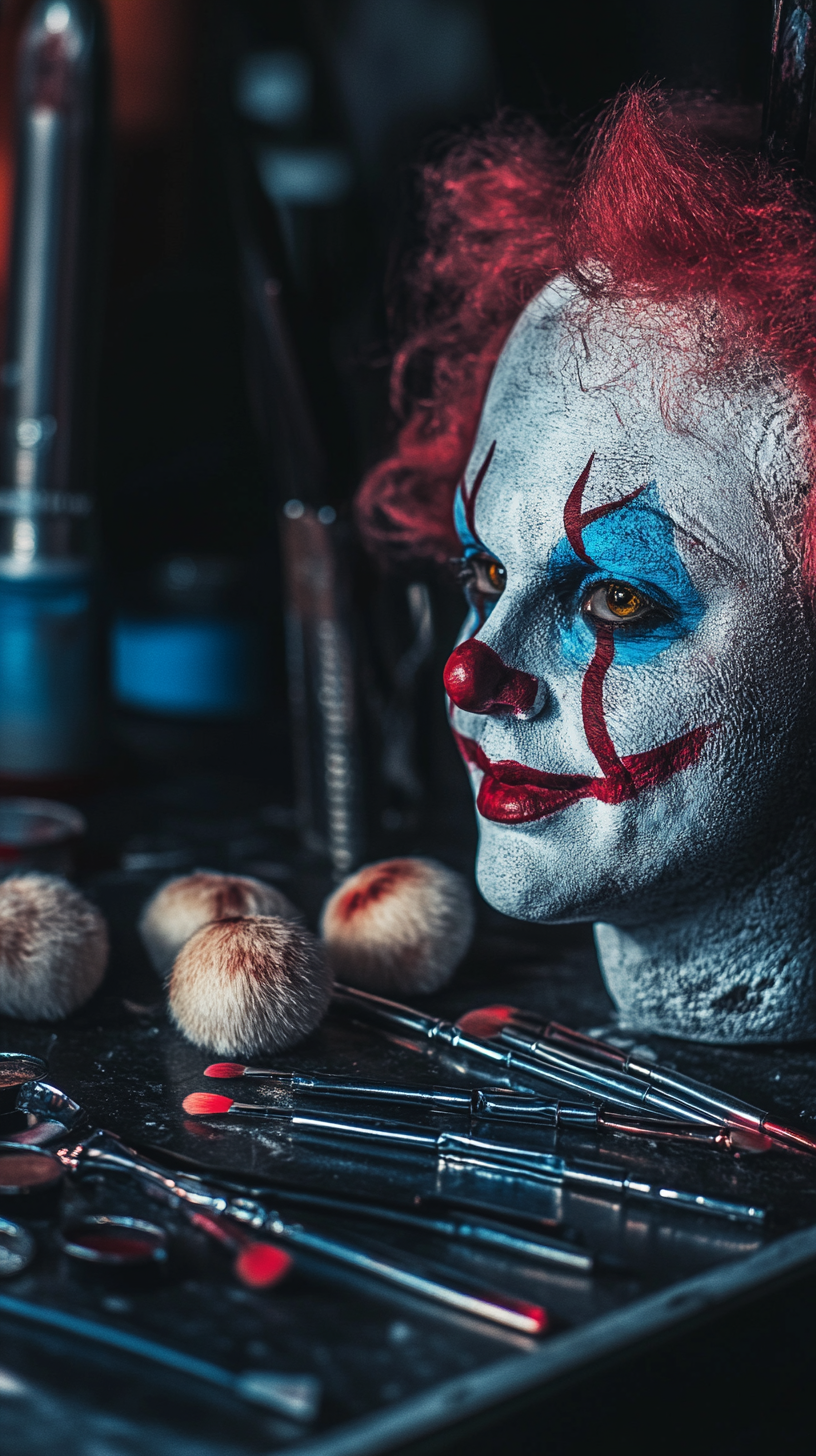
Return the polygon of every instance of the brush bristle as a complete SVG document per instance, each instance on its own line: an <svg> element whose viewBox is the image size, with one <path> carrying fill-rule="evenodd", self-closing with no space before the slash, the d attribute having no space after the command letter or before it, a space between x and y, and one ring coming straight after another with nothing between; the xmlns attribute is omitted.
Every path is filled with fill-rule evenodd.
<svg viewBox="0 0 816 1456"><path fill-rule="evenodd" d="M194 1093L188 1095L184 1100L182 1106L184 1111L191 1115L204 1115L228 1112L233 1105L233 1100L225 1096L217 1094Z"/></svg>
<svg viewBox="0 0 816 1456"><path fill-rule="evenodd" d="M244 1064L235 1062L222 1062L212 1064L204 1069L204 1075L211 1078L228 1079L233 1079L242 1077L245 1070Z"/></svg>
<svg viewBox="0 0 816 1456"><path fill-rule="evenodd" d="M322 911L321 930L334 974L339 979L368 990L388 994L431 993L446 984L468 948L473 933L474 915L470 889L463 876L432 859L405 858L385 861L364 867L344 882L327 901Z"/></svg>
<svg viewBox="0 0 816 1456"><path fill-rule="evenodd" d="M79 891L59 876L32 873L4 879L0 884L0 1014L31 1020L60 1020L88 1000L103 979L108 957L108 936L104 918Z"/></svg>
<svg viewBox="0 0 816 1456"><path fill-rule="evenodd" d="M251 1288L267 1288L277 1284L286 1276L293 1264L293 1259L287 1252L273 1245L261 1242L255 1242L242 1249L234 1263L234 1271L243 1284Z"/></svg>
<svg viewBox="0 0 816 1456"><path fill-rule="evenodd" d="M138 927L140 935L154 968L163 978L169 975L176 956L188 939L206 924L225 919L258 915L298 921L298 913L286 896L271 886L251 877L229 875L201 870L186 876L173 878L158 889L143 908Z"/></svg>
<svg viewBox="0 0 816 1456"><path fill-rule="evenodd" d="M178 1027L195 1044L229 1056L251 1057L264 1050L280 1050L303 1038L317 1026L328 1008L331 992L331 975L322 945L298 923L271 917L254 916L208 924L189 939L177 956L169 986L170 1015Z"/></svg>
<svg viewBox="0 0 816 1456"><path fill-rule="evenodd" d="M496 1005L474 1009L465 1013L457 1019L457 1024L462 1030L471 1035L483 1038L488 1038L498 1035L504 1026L509 1025L513 1018L513 1008L501 1005Z"/></svg>

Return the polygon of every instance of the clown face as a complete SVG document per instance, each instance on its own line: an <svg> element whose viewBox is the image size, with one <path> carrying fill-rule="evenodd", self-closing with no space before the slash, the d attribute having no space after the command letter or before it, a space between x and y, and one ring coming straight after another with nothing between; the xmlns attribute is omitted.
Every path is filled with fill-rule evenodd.
<svg viewBox="0 0 816 1456"><path fill-rule="evenodd" d="M631 1022L691 1035L689 1019L711 1017L740 974L754 986L766 960L761 944L752 961L728 948L775 879L771 918L793 914L804 876L813 874L812 835L802 837L814 809L813 751L816 701L812 628L800 567L802 512L808 485L805 438L794 397L770 367L744 366L740 378L705 377L704 321L653 307L587 305L562 281L533 300L517 323L496 368L455 508L470 612L445 674L452 727L473 781L480 833L477 875L486 900L510 916L537 921L595 920L607 983ZM673 926L678 948L643 950L651 929ZM763 1006L751 1026L771 1024L779 980L761 994Z"/></svg>

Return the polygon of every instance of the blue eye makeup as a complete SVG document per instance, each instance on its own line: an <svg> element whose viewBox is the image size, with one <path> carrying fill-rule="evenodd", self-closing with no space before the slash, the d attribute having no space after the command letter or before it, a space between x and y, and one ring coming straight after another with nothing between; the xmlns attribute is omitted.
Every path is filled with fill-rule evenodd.
<svg viewBox="0 0 816 1456"><path fill-rule="evenodd" d="M602 622L615 630L615 660L625 665L647 661L695 629L703 614L704 604L677 552L673 524L660 507L654 481L634 499L619 510L587 524L583 531L583 544L592 566L581 561L565 537L555 546L548 563L548 579L561 606L559 628L562 649L569 660L582 665L591 658L595 643L594 626Z"/></svg>

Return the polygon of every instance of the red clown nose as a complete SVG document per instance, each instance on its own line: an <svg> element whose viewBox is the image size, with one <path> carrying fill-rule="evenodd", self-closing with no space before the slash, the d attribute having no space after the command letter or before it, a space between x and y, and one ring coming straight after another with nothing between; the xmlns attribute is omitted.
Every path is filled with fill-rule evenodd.
<svg viewBox="0 0 816 1456"><path fill-rule="evenodd" d="M518 716L533 711L538 689L538 680L532 675L508 666L492 648L476 638L470 638L454 650L445 667L444 680L446 691L451 701L458 707L468 712L485 715L494 714L513 714Z"/></svg>

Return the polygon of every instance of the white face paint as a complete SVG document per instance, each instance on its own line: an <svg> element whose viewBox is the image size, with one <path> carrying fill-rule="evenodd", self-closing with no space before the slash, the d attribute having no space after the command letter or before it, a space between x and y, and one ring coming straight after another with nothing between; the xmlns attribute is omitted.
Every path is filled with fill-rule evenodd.
<svg viewBox="0 0 816 1456"><path fill-rule="evenodd" d="M514 329L495 370L456 510L474 605L446 674L453 726L469 766L479 813L478 881L487 901L509 915L537 921L596 920L604 976L627 1024L716 1041L816 1033L813 985L816 866L812 840L816 692L812 632L799 566L802 509L808 485L803 427L791 393L769 367L743 370L741 381L700 383L701 345L679 311L586 305L562 280L530 303Z"/></svg>

